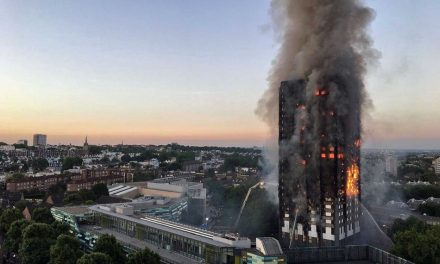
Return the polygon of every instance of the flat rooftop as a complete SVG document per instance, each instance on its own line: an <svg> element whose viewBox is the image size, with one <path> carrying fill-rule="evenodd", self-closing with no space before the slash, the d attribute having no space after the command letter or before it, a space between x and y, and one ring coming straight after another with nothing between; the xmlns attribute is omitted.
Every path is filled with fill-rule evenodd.
<svg viewBox="0 0 440 264"><path fill-rule="evenodd" d="M54 207L54 208L65 212L74 215L81 215L85 214L90 213L92 212L89 207L90 206L69 206L67 207Z"/></svg>
<svg viewBox="0 0 440 264"><path fill-rule="evenodd" d="M193 264L200 263L200 261L195 260L162 248L157 247L157 246L152 244L145 241L139 240L112 230L105 228L96 228L96 226L86 225L81 225L80 229L87 232L99 235L102 234L109 234L115 236L116 239L124 244L125 244L134 249L141 250L145 248L148 248L159 254L160 257L164 259L173 261L175 263L189 264Z"/></svg>
<svg viewBox="0 0 440 264"><path fill-rule="evenodd" d="M158 218L145 216L140 218L133 216L125 215L110 211L101 209L99 205L95 205L90 207L91 210L97 212L108 215L118 218L123 219L134 222L141 225L146 226L166 232L179 235L180 236L192 239L210 245L218 247L228 247L230 248L234 246L212 239L215 237L223 237L222 234L217 233L198 228L192 226L186 225L180 223L169 221Z"/></svg>

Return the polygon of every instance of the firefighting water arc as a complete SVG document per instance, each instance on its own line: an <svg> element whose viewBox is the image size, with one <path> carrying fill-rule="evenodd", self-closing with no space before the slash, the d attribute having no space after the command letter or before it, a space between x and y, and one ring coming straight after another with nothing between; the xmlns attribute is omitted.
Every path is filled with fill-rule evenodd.
<svg viewBox="0 0 440 264"><path fill-rule="evenodd" d="M363 80L368 63L377 58L377 52L371 48L371 41L367 33L367 28L375 13L358 0L272 0L272 13L277 37L281 41L279 52L268 78L269 88L259 102L257 112L269 125L278 141L278 157L270 159L278 163L278 182L279 220L282 243L290 248L300 246L336 246L352 243L361 233L360 222L361 211L360 168L361 117L368 102Z"/></svg>

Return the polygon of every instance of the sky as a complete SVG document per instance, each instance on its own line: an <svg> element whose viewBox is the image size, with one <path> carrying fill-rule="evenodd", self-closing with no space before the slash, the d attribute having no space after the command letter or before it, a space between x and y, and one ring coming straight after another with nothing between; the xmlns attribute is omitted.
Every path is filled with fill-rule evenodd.
<svg viewBox="0 0 440 264"><path fill-rule="evenodd" d="M270 137L268 128L254 113L257 102L267 87L266 78L278 49L270 25L269 0L230 0L216 1L196 0L128 1L98 0L88 1L42 0L38 1L0 0L0 141L12 143L23 138L30 140L34 133L46 133L50 144L81 144L87 135L90 144L165 144L170 142L197 145L247 146L262 145ZM364 120L364 146L382 148L440 148L440 80L440 54L438 50L440 42L440 19L440 1L432 0L394 0L369 0L365 3L376 11L376 17L369 30L374 41L374 47L382 54L379 62L371 66L366 80L367 88L374 106Z"/></svg>

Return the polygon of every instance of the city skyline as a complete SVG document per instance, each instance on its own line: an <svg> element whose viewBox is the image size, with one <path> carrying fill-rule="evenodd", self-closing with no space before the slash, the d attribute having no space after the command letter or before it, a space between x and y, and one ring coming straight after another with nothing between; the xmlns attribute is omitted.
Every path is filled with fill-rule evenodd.
<svg viewBox="0 0 440 264"><path fill-rule="evenodd" d="M136 3L128 6L110 0L105 7L95 3L59 1L55 6L44 1L38 3L15 1L0 3L1 60L0 91L4 94L0 98L0 141L11 143L23 138L30 140L34 133L48 134L48 144L81 144L87 134L91 144L117 144L123 141L128 144L163 144L174 142L183 144L233 146L262 146L270 137L267 126L253 113L258 100L267 86L266 78L278 48L270 28L269 1L251 1L212 3L197 1L185 4L172 1L157 3ZM440 34L436 29L439 23L434 17L440 8L440 2L425 0L416 5L407 0L399 2L398 6L377 1L365 1L378 13L370 28L375 48L381 52L380 62L371 69L367 77L367 89L374 106L364 120L365 147L402 148L440 148L438 137L440 130L436 117L440 112L435 106L440 97L435 76L440 70L435 49L440 40Z"/></svg>

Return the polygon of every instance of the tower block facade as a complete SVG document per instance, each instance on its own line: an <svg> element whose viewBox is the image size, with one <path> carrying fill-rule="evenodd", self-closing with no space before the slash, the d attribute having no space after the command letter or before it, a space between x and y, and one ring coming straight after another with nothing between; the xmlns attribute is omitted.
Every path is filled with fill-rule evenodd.
<svg viewBox="0 0 440 264"><path fill-rule="evenodd" d="M306 80L282 81L279 92L279 215L281 240L286 248L305 246L337 246L349 243L360 231L360 103L358 109L349 109L345 112L340 104L344 104L344 99L350 99L349 89L345 95L344 83L339 77L325 78L314 88Z"/></svg>

